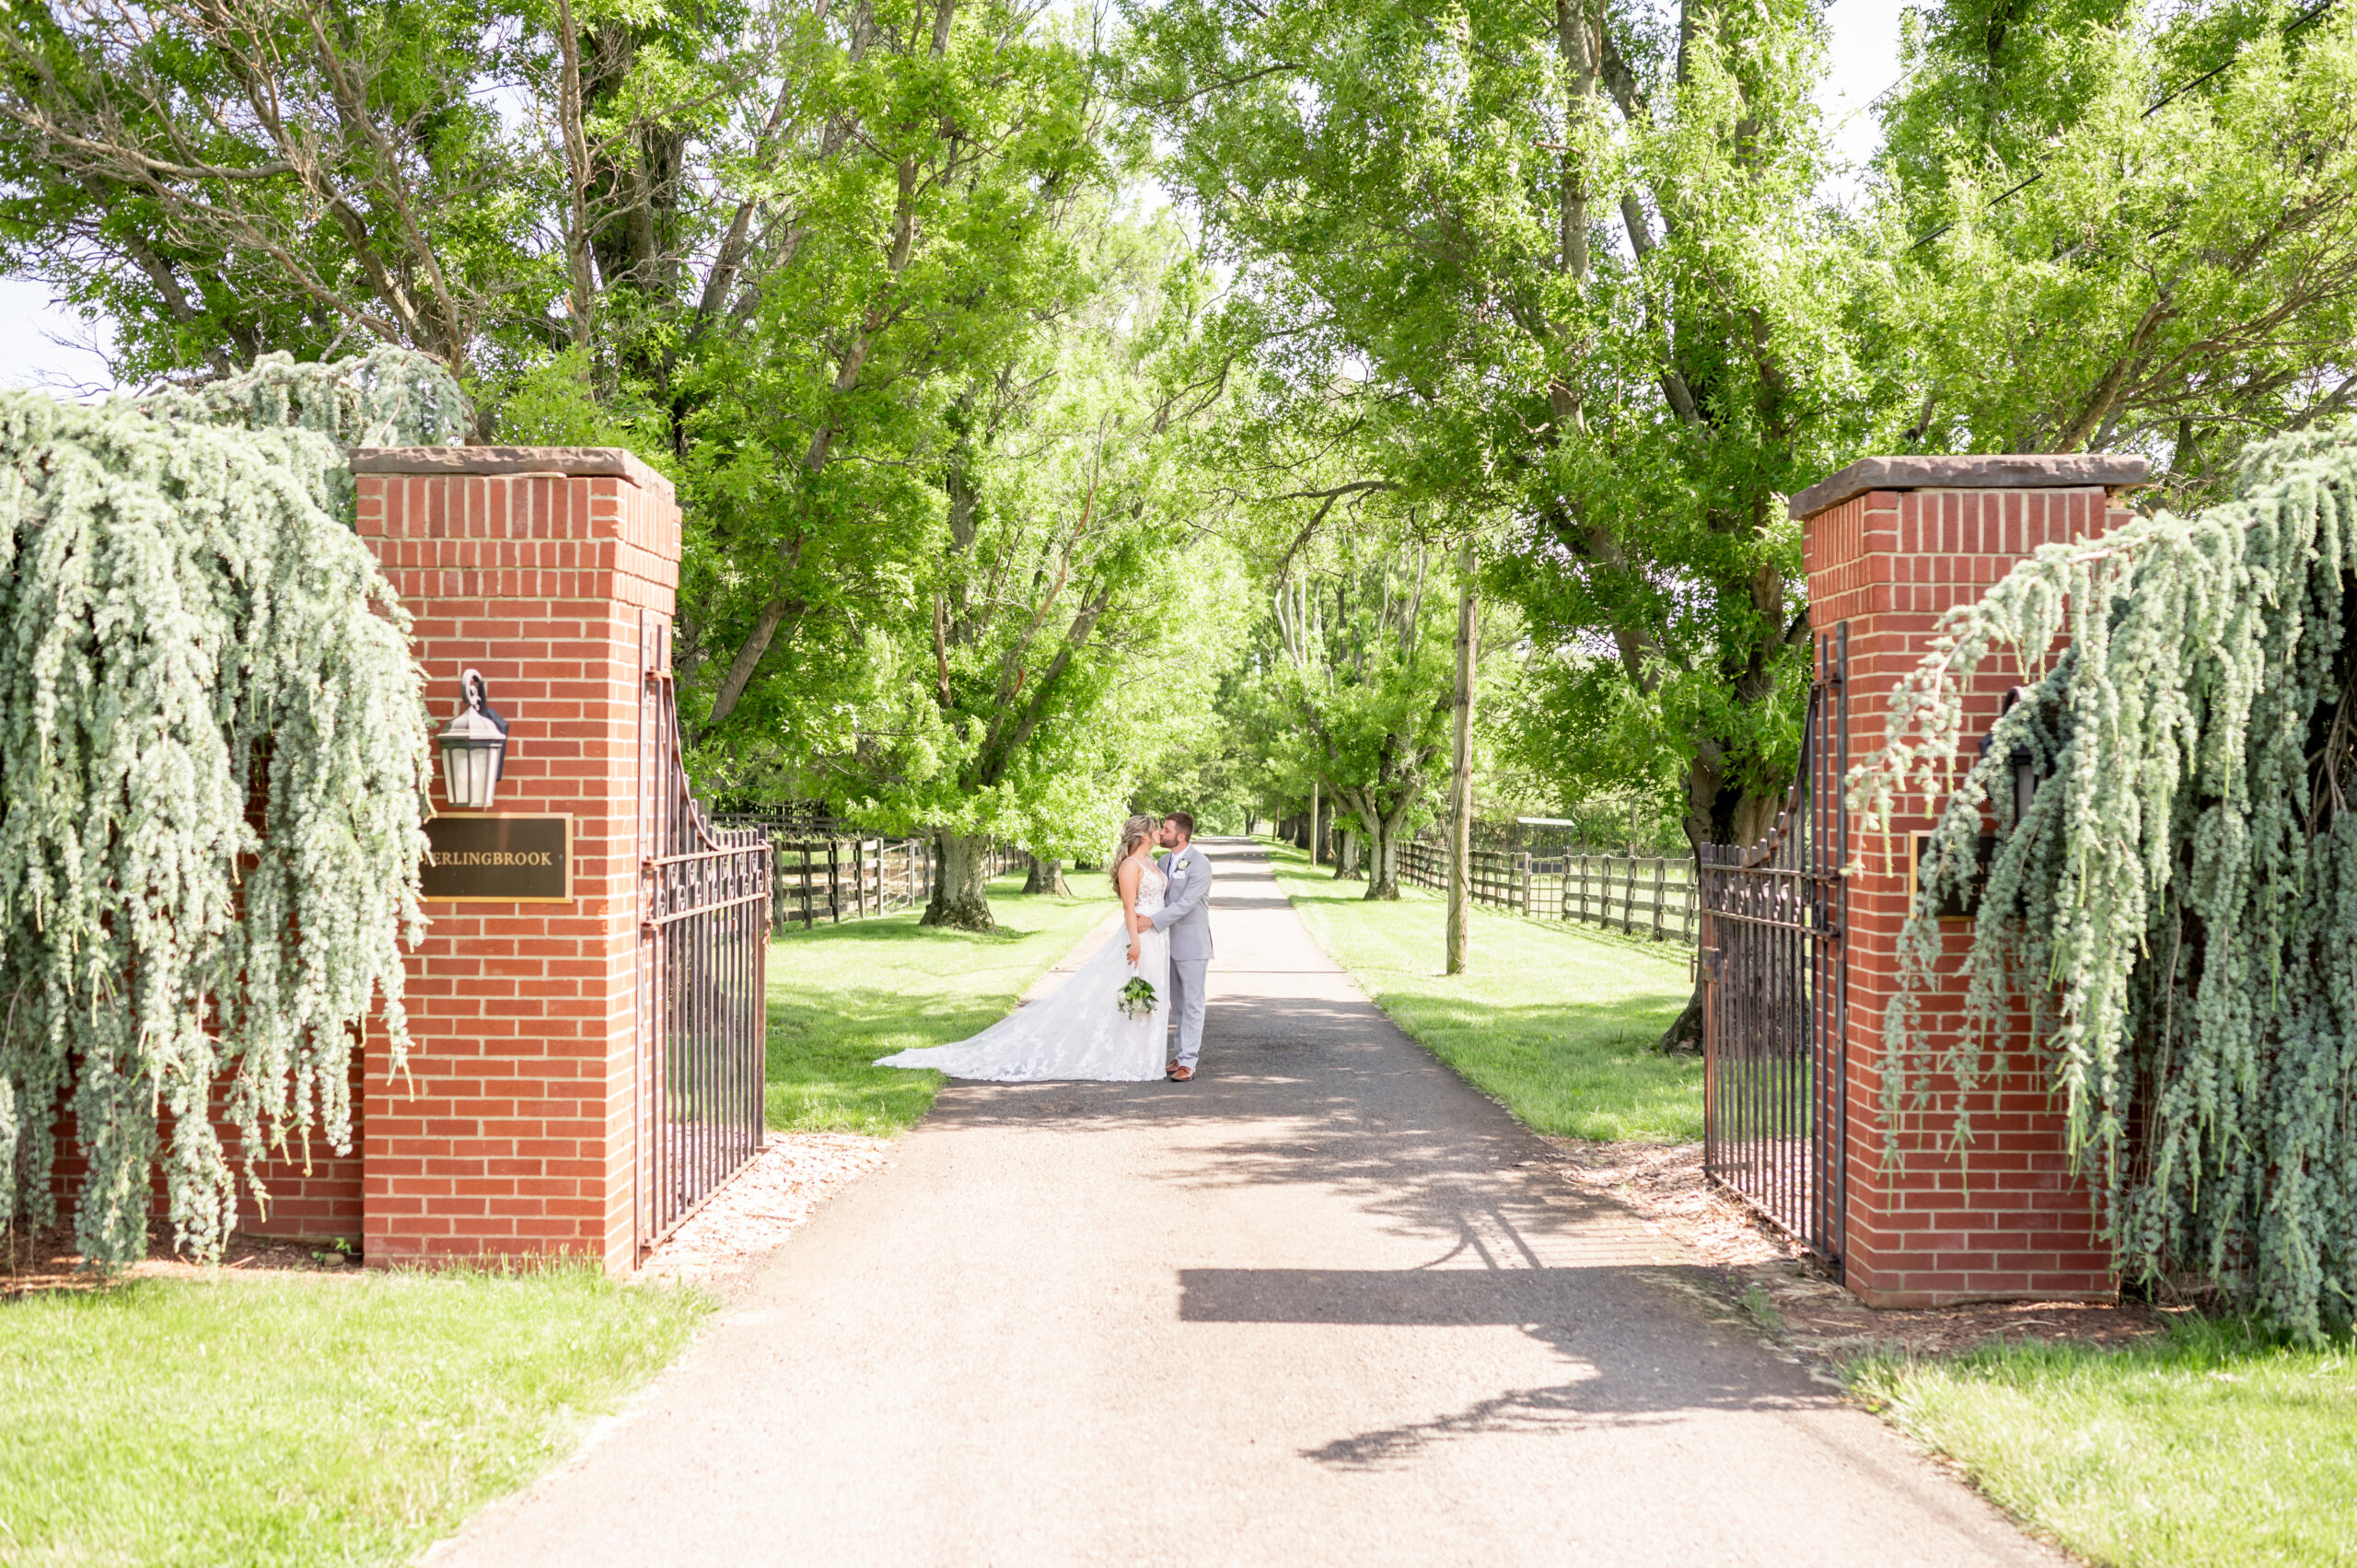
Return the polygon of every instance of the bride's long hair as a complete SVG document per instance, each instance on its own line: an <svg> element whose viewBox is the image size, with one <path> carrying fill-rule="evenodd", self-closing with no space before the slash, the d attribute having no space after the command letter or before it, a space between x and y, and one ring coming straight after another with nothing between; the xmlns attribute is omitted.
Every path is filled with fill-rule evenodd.
<svg viewBox="0 0 2357 1568"><path fill-rule="evenodd" d="M1157 825L1155 818L1143 814L1131 816L1126 821L1121 831L1120 848L1110 871L1118 895L1119 891L1119 873L1121 864L1127 861L1141 843L1152 836Z"/></svg>

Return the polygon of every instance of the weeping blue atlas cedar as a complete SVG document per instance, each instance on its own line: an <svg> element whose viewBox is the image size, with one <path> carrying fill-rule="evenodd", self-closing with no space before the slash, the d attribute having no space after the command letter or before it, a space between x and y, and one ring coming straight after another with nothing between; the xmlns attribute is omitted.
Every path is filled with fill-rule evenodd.
<svg viewBox="0 0 2357 1568"><path fill-rule="evenodd" d="M449 442L464 428L464 400L441 366L389 348L335 365L296 365L281 354L211 386L82 405L35 393L0 394L0 1219L51 1223L57 1127L65 1111L87 1167L73 1215L78 1249L95 1264L118 1267L145 1255L152 1171L161 1165L176 1244L216 1257L237 1216L239 1175L268 1153L308 1159L315 1138L342 1150L351 1140L349 1068L363 1021L378 1004L396 1061L407 1044L401 945L422 933L417 881L430 776L431 734L403 612L352 524L352 446ZM244 1157L234 1169L215 1119L237 1130Z"/></svg>

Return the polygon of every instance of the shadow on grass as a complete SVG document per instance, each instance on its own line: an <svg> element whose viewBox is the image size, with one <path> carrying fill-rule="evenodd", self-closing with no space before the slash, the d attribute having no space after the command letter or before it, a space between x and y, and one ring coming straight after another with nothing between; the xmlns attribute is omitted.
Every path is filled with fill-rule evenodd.
<svg viewBox="0 0 2357 1568"><path fill-rule="evenodd" d="M788 925L775 939L795 947L819 947L845 942L933 943L974 946L1012 945L1036 934L1037 927L1016 924L1002 920L993 931L979 932L946 926L925 927L918 923L919 911L903 911L835 924L822 923L807 929L798 924ZM1011 896L993 895L993 904ZM1075 903L1080 900L1055 900L1060 903Z"/></svg>
<svg viewBox="0 0 2357 1568"><path fill-rule="evenodd" d="M1005 1014L1000 998L946 997L921 999L896 990L861 987L829 991L822 999L772 995L769 1007L772 1061L791 1045L794 1037L806 1036L822 1025L829 1034L865 1050L868 1042L893 1039L900 1035L932 1034L952 1029L946 1040L957 1040L987 1027Z"/></svg>
<svg viewBox="0 0 2357 1568"><path fill-rule="evenodd" d="M1000 926L989 933L919 925L919 910L789 932L772 947L764 1104L767 1125L783 1130L891 1135L920 1121L945 1079L938 1073L876 1067L875 1059L906 1049L948 1043L974 1034L1004 1016L1034 973L1050 966L1110 908L1109 900L1020 894L1010 885L993 885L990 898Z"/></svg>
<svg viewBox="0 0 2357 1568"><path fill-rule="evenodd" d="M1020 877L1010 877L994 881L987 890L997 928L984 933L949 926L926 926L920 923L924 910L920 906L837 922L822 920L807 927L795 921L780 929L773 939L796 949L845 942L878 941L896 944L946 943L955 946L1012 945L1039 933L1043 923L1025 917L1046 911L1078 908L1106 900L1019 892Z"/></svg>

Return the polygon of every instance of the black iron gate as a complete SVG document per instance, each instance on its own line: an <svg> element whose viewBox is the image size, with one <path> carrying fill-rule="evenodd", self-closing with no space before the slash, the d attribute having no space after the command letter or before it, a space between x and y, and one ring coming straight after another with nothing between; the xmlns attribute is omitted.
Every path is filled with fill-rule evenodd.
<svg viewBox="0 0 2357 1568"><path fill-rule="evenodd" d="M760 830L716 830L692 796L681 755L667 621L649 613L641 619L644 676L639 740L640 931L637 1007L636 1236L643 1255L757 1154L764 1133L765 971L773 871L772 850Z"/></svg>
<svg viewBox="0 0 2357 1568"><path fill-rule="evenodd" d="M1847 909L1842 870L1848 836L1844 781L1848 767L1847 626L1818 635L1797 779L1771 832L1754 844L1703 846L1698 871L1703 916L1697 955L1705 984L1705 1170L1726 1185L1839 1270L1843 1253L1846 982L1843 948Z"/></svg>

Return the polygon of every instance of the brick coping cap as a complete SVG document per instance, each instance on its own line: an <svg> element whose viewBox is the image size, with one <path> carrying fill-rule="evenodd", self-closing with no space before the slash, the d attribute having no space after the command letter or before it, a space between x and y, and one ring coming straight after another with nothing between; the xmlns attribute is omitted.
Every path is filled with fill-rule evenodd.
<svg viewBox="0 0 2357 1568"><path fill-rule="evenodd" d="M1898 457L1887 456L1864 458L1791 497L1790 516L1803 521L1867 492L1932 489L1991 490L2094 487L2119 488L2142 485L2149 479L2149 460L2143 457L2125 454L2076 453Z"/></svg>
<svg viewBox="0 0 2357 1568"><path fill-rule="evenodd" d="M573 447L545 447L506 446L354 448L349 464L355 474L480 476L531 474L628 478L641 488L671 497L674 484L634 454L621 448Z"/></svg>

